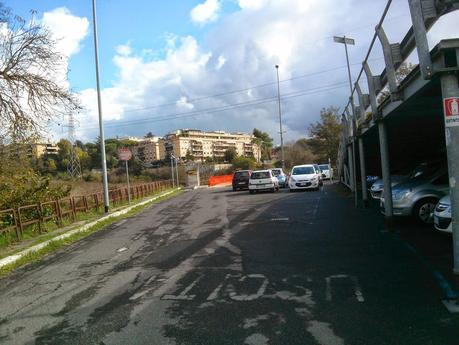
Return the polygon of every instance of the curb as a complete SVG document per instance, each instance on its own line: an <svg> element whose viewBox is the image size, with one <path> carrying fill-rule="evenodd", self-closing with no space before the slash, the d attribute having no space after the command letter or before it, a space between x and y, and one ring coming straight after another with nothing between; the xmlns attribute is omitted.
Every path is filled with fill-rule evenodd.
<svg viewBox="0 0 459 345"><path fill-rule="evenodd" d="M0 260L0 268L15 262L25 255L31 252L35 252L49 245L52 241L64 239L73 235L77 233L84 232L99 223L111 218L117 217L127 213L136 207L145 205L151 202L175 192L181 188L175 188L175 189L148 199L131 206L126 207L126 208L107 215L100 218L94 221L88 223L78 228L69 231L46 241L33 246L13 255L4 258Z"/></svg>

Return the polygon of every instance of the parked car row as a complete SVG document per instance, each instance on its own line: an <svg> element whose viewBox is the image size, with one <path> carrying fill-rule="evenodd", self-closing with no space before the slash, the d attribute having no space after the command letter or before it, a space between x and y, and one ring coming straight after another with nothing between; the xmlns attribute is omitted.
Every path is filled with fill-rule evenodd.
<svg viewBox="0 0 459 345"><path fill-rule="evenodd" d="M259 191L269 191L273 192L277 191L281 188L289 188L290 191L313 189L319 189L323 184L323 179L330 179L332 176L332 170L328 164L317 165L319 164L305 164L292 167L291 174L286 174L281 168L277 168L253 171L249 170L239 170L234 173L232 181L232 187L233 191L242 190L248 190L252 194ZM323 170L320 168L322 166Z"/></svg>
<svg viewBox="0 0 459 345"><path fill-rule="evenodd" d="M408 169L401 173L391 176L392 194L393 212L394 216L411 216L421 223L426 224L430 224L434 223L435 229L446 232L451 232L451 211L450 200L448 195L449 189L449 184L447 168L443 162L437 161L432 161L419 164L412 169ZM385 200L383 195L384 185L382 179L373 179L374 181L370 187L370 193L373 199L379 200L381 212L384 213ZM367 176L367 183L371 180Z"/></svg>

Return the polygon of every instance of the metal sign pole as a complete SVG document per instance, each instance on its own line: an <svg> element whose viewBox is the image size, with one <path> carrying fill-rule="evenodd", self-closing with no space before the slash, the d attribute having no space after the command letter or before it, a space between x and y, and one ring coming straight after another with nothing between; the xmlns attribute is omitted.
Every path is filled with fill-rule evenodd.
<svg viewBox="0 0 459 345"><path fill-rule="evenodd" d="M444 110L445 132L445 136L447 156L451 203L452 225L453 253L454 264L453 269L454 273L459 275L459 190L458 186L459 180L459 95L459 81L457 76L453 74L446 74L441 76L441 84Z"/></svg>
<svg viewBox="0 0 459 345"><path fill-rule="evenodd" d="M172 154L170 158L171 168L171 175L173 189L175 186L174 167L173 158Z"/></svg>
<svg viewBox="0 0 459 345"><path fill-rule="evenodd" d="M176 175L177 187L180 187L179 177L178 164L178 160L175 156L176 171Z"/></svg>
<svg viewBox="0 0 459 345"><path fill-rule="evenodd" d="M128 201L130 205L131 202L131 197L130 184L129 177L128 164L128 160L125 160L126 174L127 181L128 195Z"/></svg>

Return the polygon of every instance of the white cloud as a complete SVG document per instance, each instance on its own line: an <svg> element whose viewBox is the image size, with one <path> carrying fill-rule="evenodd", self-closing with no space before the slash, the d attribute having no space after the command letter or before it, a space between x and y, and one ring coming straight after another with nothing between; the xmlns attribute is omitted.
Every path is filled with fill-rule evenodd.
<svg viewBox="0 0 459 345"><path fill-rule="evenodd" d="M217 64L216 65L216 69L219 70L221 69L226 62L226 58L225 60L224 56L220 55L218 58Z"/></svg>
<svg viewBox="0 0 459 345"><path fill-rule="evenodd" d="M188 102L187 97L185 97L183 96L179 98L176 103L177 107L180 108L188 110L192 110L194 107L194 105L193 104Z"/></svg>
<svg viewBox="0 0 459 345"><path fill-rule="evenodd" d="M142 51L152 47L145 47L139 52L124 49L118 50L113 59L118 76L109 88L103 90L103 105L107 126L107 137L123 134L142 135L149 131L162 135L177 128L197 128L212 130L250 131L255 127L269 132L278 143L277 91L275 65L280 64L281 91L284 124L286 141L306 136L309 124L318 119L321 108L329 106L342 107L349 98L343 46L333 42L332 35L350 32L358 44L349 48L354 78L358 72L385 3L364 2L355 0L343 0L338 7L335 0L310 1L298 0L239 0L240 9L229 15L208 33L201 44L192 36L178 37L172 34L168 35L164 43L165 56L160 58L156 51L146 55ZM390 40L395 43L403 37L409 27L409 17L405 3L395 1L387 18L399 18L388 20L385 27ZM81 123L96 123L94 90L85 90L81 95L90 110ZM376 75L382 70L382 54L377 43L372 57L371 67ZM87 125L80 131L93 139L97 134L97 126ZM448 17L443 26L450 26L458 20L458 12L452 18ZM435 39L447 33L446 28L437 33L433 31ZM289 79L310 73L308 77ZM324 86L328 89L317 89ZM263 86L250 88L255 85Z"/></svg>
<svg viewBox="0 0 459 345"><path fill-rule="evenodd" d="M191 10L190 15L192 21L198 24L205 24L209 22L215 21L218 17L221 5L219 0L206 0L205 2L198 5Z"/></svg>
<svg viewBox="0 0 459 345"><path fill-rule="evenodd" d="M84 17L80 17L73 15L66 7L60 7L48 12L44 12L42 21L45 26L49 28L53 35L53 37L56 41L56 46L59 52L67 57L69 57L79 52L82 40L87 36L89 27L89 21Z"/></svg>
<svg viewBox="0 0 459 345"><path fill-rule="evenodd" d="M238 0L238 4L241 8L246 9L253 10L257 10L263 7L268 2L265 0Z"/></svg>
<svg viewBox="0 0 459 345"><path fill-rule="evenodd" d="M129 44L123 44L125 45L120 45L116 47L116 53L119 55L123 56L127 56L131 55L132 51L132 50Z"/></svg>

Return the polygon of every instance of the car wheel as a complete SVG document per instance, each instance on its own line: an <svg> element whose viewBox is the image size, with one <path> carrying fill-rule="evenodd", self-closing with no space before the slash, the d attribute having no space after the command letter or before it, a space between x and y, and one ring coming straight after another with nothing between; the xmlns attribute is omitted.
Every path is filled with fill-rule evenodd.
<svg viewBox="0 0 459 345"><path fill-rule="evenodd" d="M425 199L418 201L413 210L413 214L417 221L418 221L423 224L430 224L434 221L432 216L435 209L436 205L438 202L438 200L434 198L427 198L429 199Z"/></svg>
<svg viewBox="0 0 459 345"><path fill-rule="evenodd" d="M236 189L238 188L234 187L232 188L233 192L236 191L238 190Z"/></svg>
<svg viewBox="0 0 459 345"><path fill-rule="evenodd" d="M254 194L255 191L253 190L249 190L250 195L251 194Z"/></svg>

